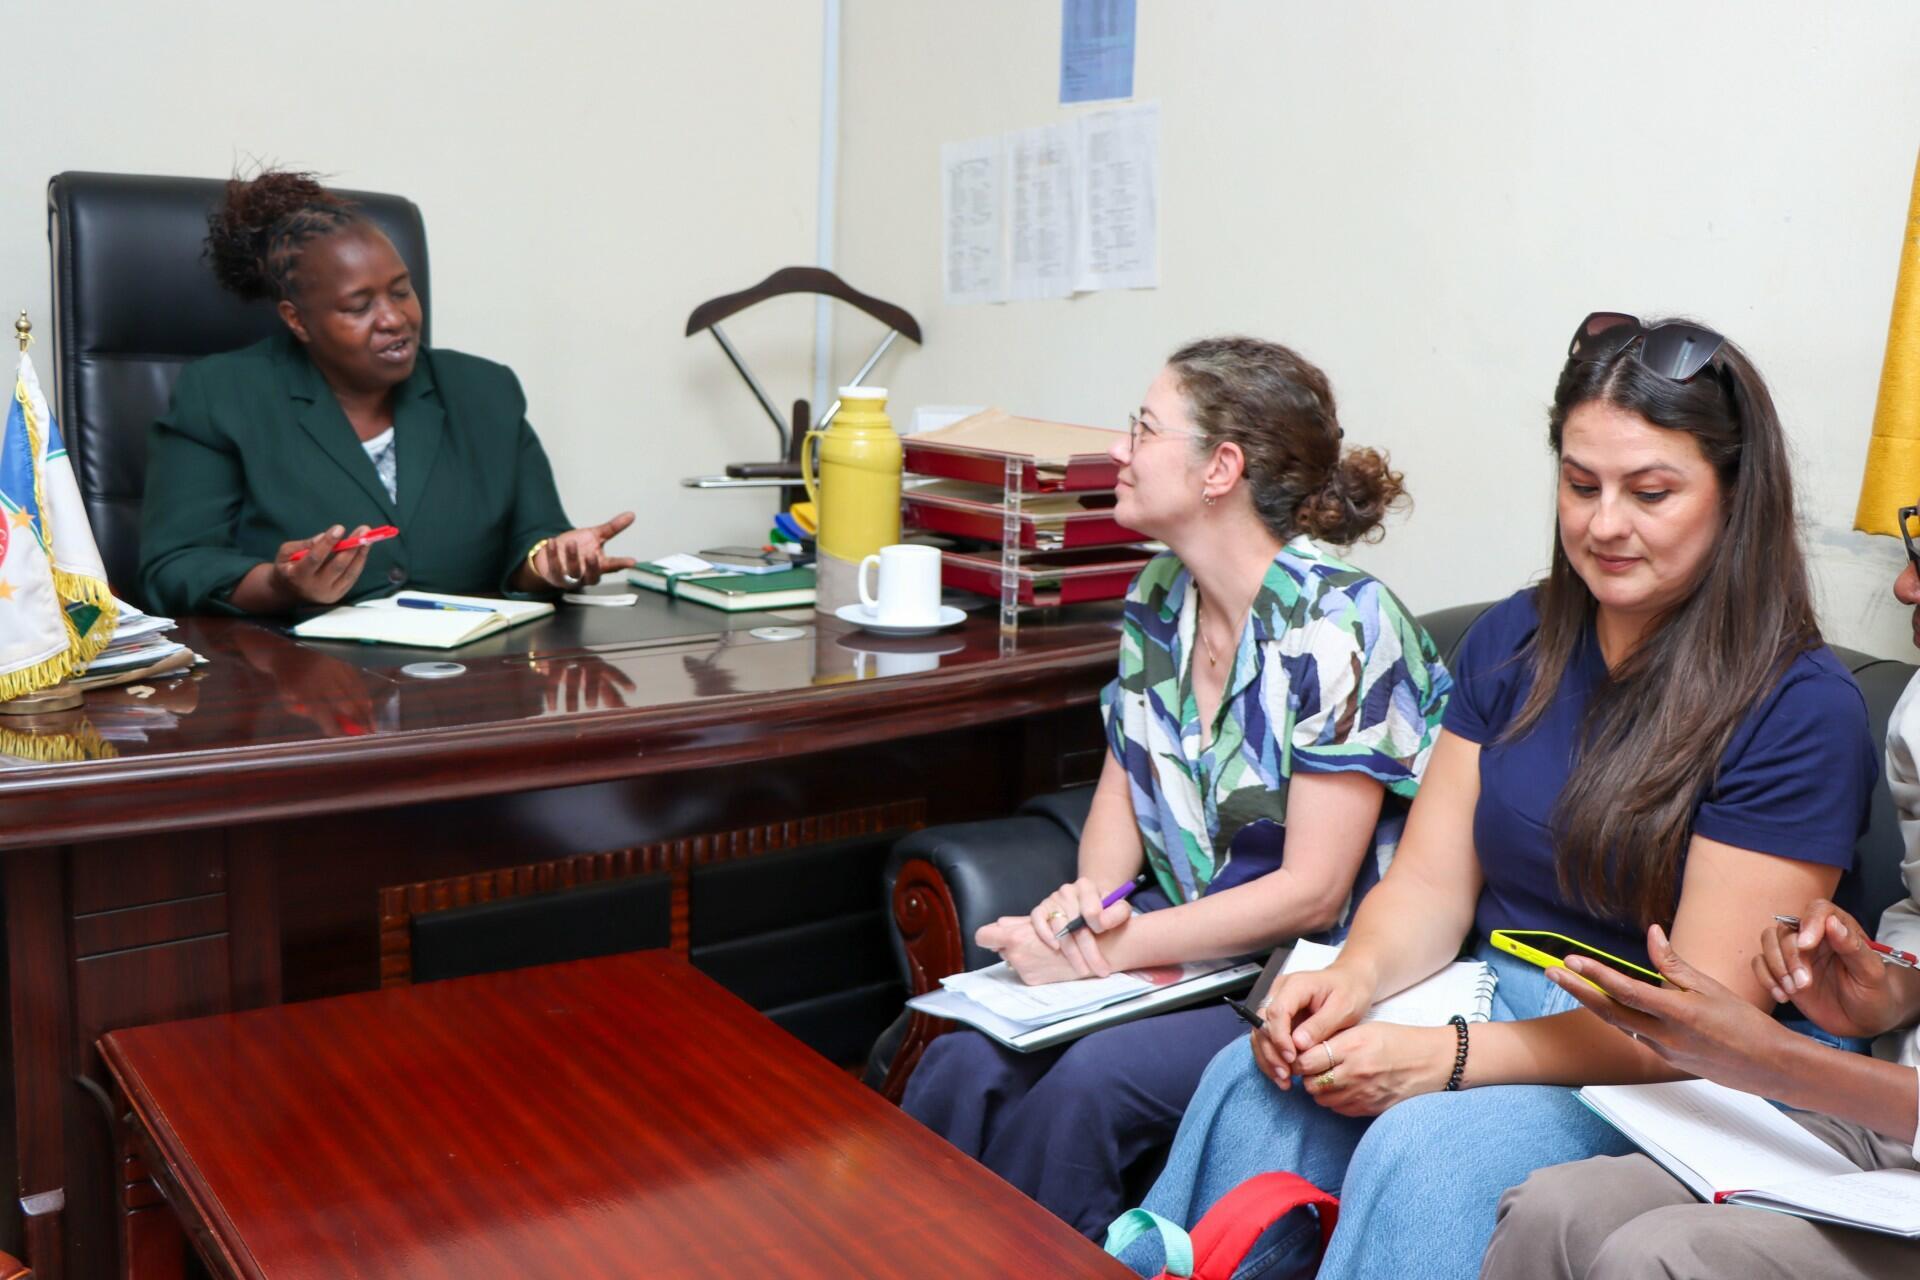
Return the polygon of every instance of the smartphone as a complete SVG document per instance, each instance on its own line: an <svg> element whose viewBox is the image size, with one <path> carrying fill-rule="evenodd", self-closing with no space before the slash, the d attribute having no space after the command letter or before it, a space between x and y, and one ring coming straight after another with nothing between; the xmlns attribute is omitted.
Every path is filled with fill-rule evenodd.
<svg viewBox="0 0 1920 1280"><path fill-rule="evenodd" d="M1568 956L1579 955L1606 965L1622 973L1651 983L1664 985L1665 979L1656 972L1624 960L1593 946L1553 932L1532 930L1493 930L1489 939L1495 947L1544 968L1561 967Z"/></svg>

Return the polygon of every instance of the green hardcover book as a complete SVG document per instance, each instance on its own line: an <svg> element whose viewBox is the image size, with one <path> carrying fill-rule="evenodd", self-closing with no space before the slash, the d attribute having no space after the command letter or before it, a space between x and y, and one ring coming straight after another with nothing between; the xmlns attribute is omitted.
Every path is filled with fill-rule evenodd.
<svg viewBox="0 0 1920 1280"><path fill-rule="evenodd" d="M672 576L654 564L640 564L628 571L628 581L633 585L729 612L778 609L812 605L815 600L815 571L811 567L761 574L708 573Z"/></svg>

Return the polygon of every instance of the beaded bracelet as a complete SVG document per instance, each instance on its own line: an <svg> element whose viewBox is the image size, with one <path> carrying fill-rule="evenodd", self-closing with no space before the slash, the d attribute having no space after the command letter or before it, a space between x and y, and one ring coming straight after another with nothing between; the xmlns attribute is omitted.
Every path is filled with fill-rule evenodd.
<svg viewBox="0 0 1920 1280"><path fill-rule="evenodd" d="M1458 1042L1456 1056L1451 1073L1445 1087L1445 1091L1458 1091L1461 1087L1464 1069L1468 1054L1468 1022L1463 1016L1456 1014L1449 1018L1449 1022L1456 1030Z"/></svg>

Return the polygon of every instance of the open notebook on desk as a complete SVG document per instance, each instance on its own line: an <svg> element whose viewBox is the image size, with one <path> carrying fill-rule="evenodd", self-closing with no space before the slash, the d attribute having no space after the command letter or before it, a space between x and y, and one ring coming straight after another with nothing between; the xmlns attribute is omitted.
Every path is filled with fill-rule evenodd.
<svg viewBox="0 0 1920 1280"><path fill-rule="evenodd" d="M1920 1171L1892 1169L1865 1172L1761 1098L1701 1079L1638 1085L1588 1086L1575 1095L1704 1200L1763 1208L1808 1219L1920 1240Z"/></svg>
<svg viewBox="0 0 1920 1280"><path fill-rule="evenodd" d="M551 602L498 599L411 591L333 609L291 627L292 634L304 639L351 640L365 643L429 649L455 648L516 625L553 614Z"/></svg>

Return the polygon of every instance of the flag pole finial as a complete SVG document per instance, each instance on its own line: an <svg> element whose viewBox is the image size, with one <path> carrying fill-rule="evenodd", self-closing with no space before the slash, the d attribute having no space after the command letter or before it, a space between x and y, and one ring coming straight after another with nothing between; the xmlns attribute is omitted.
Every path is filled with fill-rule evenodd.
<svg viewBox="0 0 1920 1280"><path fill-rule="evenodd" d="M23 309L15 323L14 328L20 351L24 354L33 343L32 326L27 312Z"/></svg>

